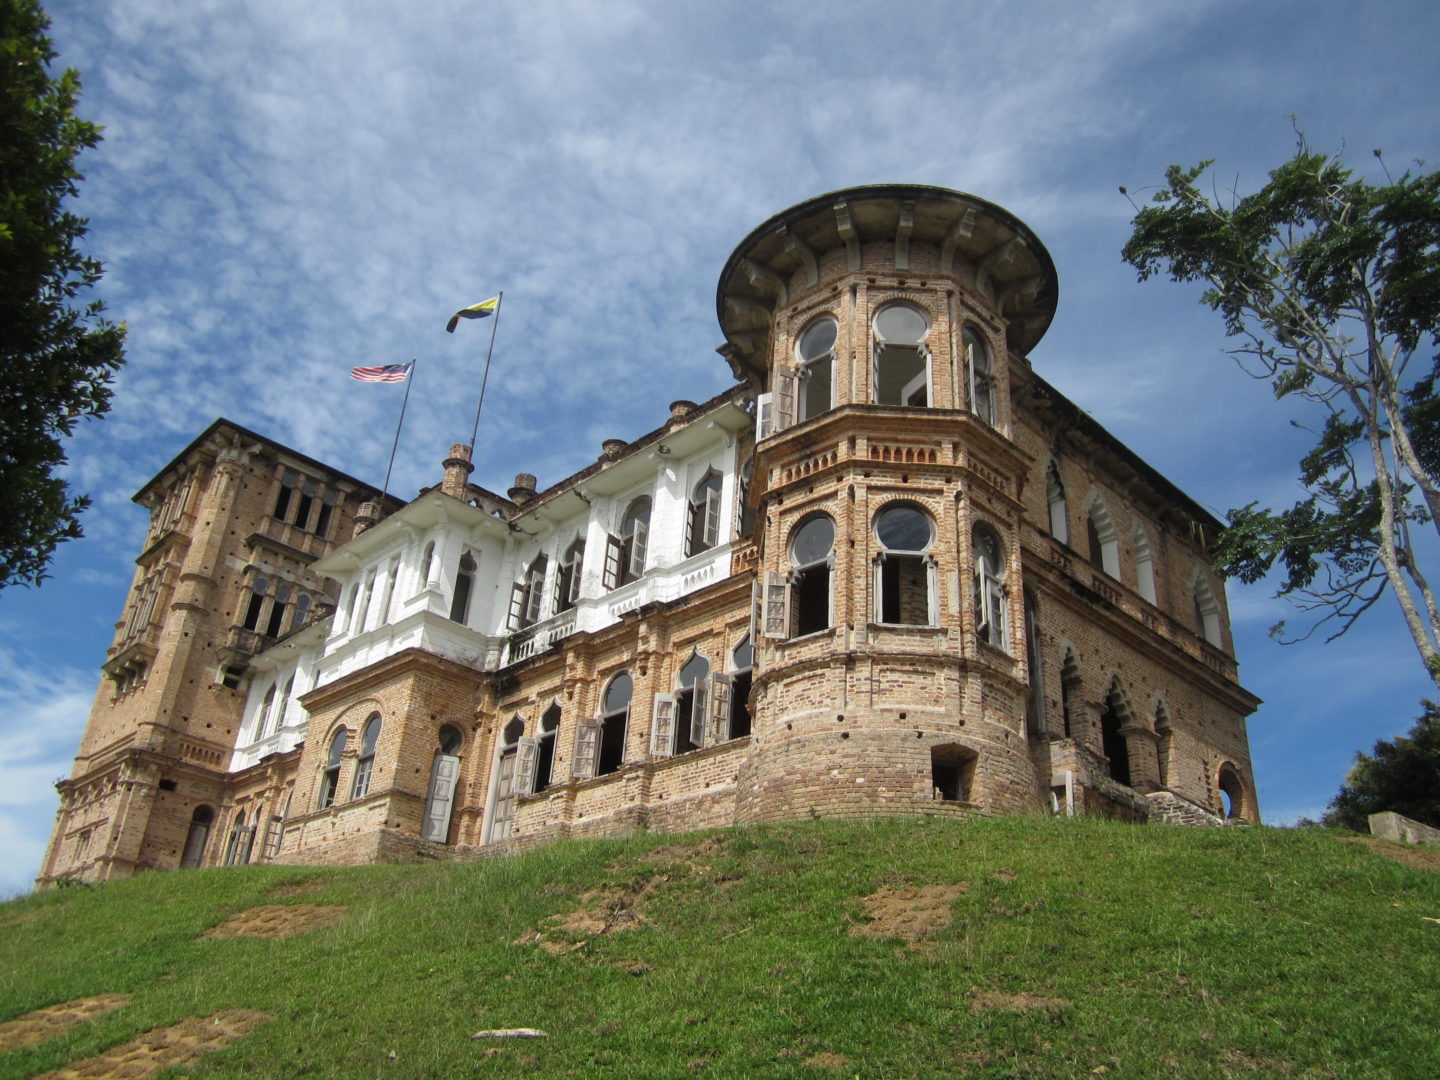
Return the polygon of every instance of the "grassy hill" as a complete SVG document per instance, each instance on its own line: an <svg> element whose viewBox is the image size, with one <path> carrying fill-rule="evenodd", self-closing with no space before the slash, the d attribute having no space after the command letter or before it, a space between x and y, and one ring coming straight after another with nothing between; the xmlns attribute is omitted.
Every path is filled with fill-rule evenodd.
<svg viewBox="0 0 1440 1080"><path fill-rule="evenodd" d="M560 844L511 858L405 867L317 868L261 867L146 875L101 887L62 889L0 905L0 1022L0 1078L58 1075L127 1076L254 1077L833 1077L1347 1077L1435 1079L1440 1066L1440 876L1318 830L1182 830L1079 821L1013 819L956 823L897 818ZM542 1029L547 1037L471 1037L481 1030Z"/></svg>

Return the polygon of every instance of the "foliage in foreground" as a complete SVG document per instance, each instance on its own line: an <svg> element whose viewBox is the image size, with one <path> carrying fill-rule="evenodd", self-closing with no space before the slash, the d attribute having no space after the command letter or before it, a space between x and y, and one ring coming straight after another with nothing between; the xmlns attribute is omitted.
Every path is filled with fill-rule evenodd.
<svg viewBox="0 0 1440 1080"><path fill-rule="evenodd" d="M1423 713L1407 735L1376 742L1370 755L1357 751L1355 763L1321 820L1324 825L1366 832L1370 814L1392 811L1433 827L1440 827L1440 708L1433 702L1425 701Z"/></svg>
<svg viewBox="0 0 1440 1080"><path fill-rule="evenodd" d="M190 1077L770 1077L1198 1077L1427 1078L1440 1074L1434 1009L1440 876L1395 864L1323 830L1143 828L1096 821L1012 820L951 823L903 819L860 823L817 822L678 838L652 836L559 845L513 858L416 867L312 868L260 867L147 875L98 888L36 895L0 908L0 1020L102 991L133 993L132 1002L43 1045L0 1053L0 1077L26 1077L64 1066L161 1026L224 1009L258 1009L274 1018L243 1038L184 1067ZM950 923L916 940L852 935L868 922L861 898L888 889L964 883L949 905ZM342 922L288 940L199 938L231 914L262 904L344 905ZM561 928L547 918L587 909L618 926L629 909L645 919L632 929ZM543 1041L471 1040L478 1029L543 1028ZM553 951L532 943L539 927Z"/></svg>
<svg viewBox="0 0 1440 1080"><path fill-rule="evenodd" d="M38 583L44 576L56 544L82 535L78 519L89 499L71 495L65 481L54 473L67 461L62 443L82 417L97 417L109 410L111 379L123 362L124 328L99 317L104 305L96 300L77 308L71 301L101 278L101 263L76 248L86 231L86 221L62 207L77 191L76 154L100 141L100 127L73 114L81 80L73 69L52 78L48 68L56 55L46 34L50 22L36 0L0 0L0 363L5 373L0 382L0 586Z"/></svg>
<svg viewBox="0 0 1440 1080"><path fill-rule="evenodd" d="M1440 606L1420 559L1421 535L1440 528L1440 401L1434 393L1440 355L1440 174L1420 171L1372 185L1332 158L1311 152L1302 139L1295 155L1270 173L1268 183L1251 195L1205 191L1200 182L1212 162L1168 168L1165 185L1133 219L1133 232L1122 253L1143 280L1162 271L1178 282L1204 282L1203 301L1222 315L1227 333L1242 343L1229 351L1251 375L1269 382L1276 397L1302 398L1312 408L1291 423L1307 428L1318 415L1317 442L1300 463L1300 482L1308 496L1286 510L1252 504L1228 513L1229 526L1216 547L1216 567L1250 584L1279 564L1287 575L1279 591L1317 619L1304 636L1328 622L1339 637L1390 587L1398 600L1409 632L1432 679L1440 686Z"/></svg>

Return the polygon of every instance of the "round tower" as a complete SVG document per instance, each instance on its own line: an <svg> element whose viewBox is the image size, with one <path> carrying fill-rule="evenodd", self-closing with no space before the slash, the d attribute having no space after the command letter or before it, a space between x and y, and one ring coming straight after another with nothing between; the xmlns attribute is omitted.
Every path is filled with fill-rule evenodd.
<svg viewBox="0 0 1440 1080"><path fill-rule="evenodd" d="M971 806L1008 812L1043 808L1048 786L1032 764L1024 727L1028 689L1020 566L1020 495L1031 460L1011 438L1011 370L1042 337L1054 313L1058 283L1050 256L1027 226L998 206L964 193L912 184L851 188L807 201L768 220L740 243L721 274L716 302L731 369L760 388L753 476L759 585L753 743L739 778L738 821Z"/></svg>

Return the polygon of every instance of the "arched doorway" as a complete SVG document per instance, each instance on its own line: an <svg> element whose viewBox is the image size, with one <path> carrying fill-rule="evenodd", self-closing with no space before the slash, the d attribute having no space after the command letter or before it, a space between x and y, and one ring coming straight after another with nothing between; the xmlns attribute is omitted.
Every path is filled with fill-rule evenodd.
<svg viewBox="0 0 1440 1080"><path fill-rule="evenodd" d="M459 753L463 740L459 730L453 725L445 724L440 729L421 832L422 839L443 843L448 842L451 816L458 778L460 759Z"/></svg>
<svg viewBox="0 0 1440 1080"><path fill-rule="evenodd" d="M180 865L182 869L198 867L202 865L206 846L214 819L214 809L203 805L196 808L193 813Z"/></svg>

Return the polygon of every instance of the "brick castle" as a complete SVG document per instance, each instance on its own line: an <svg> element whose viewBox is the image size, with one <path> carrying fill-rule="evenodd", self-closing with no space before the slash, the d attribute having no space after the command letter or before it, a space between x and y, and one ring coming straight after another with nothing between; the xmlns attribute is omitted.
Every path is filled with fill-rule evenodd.
<svg viewBox="0 0 1440 1080"><path fill-rule="evenodd" d="M1140 822L1258 821L1245 722L1259 701L1238 684L1222 585L1209 567L1205 546L1220 524L1040 377L1027 359L1055 313L1058 277L1047 251L1023 223L988 201L941 188L886 184L834 192L777 214L742 241L721 272L716 305L735 387L704 403L676 401L663 425L634 441L608 440L593 464L542 490L524 473L503 496L471 483L471 447L451 446L440 483L404 506L349 476L223 419L211 425L135 496L151 515L150 531L59 812L39 882L241 862L359 863L511 848L558 837L646 828L676 830L823 815L1103 814Z"/></svg>

